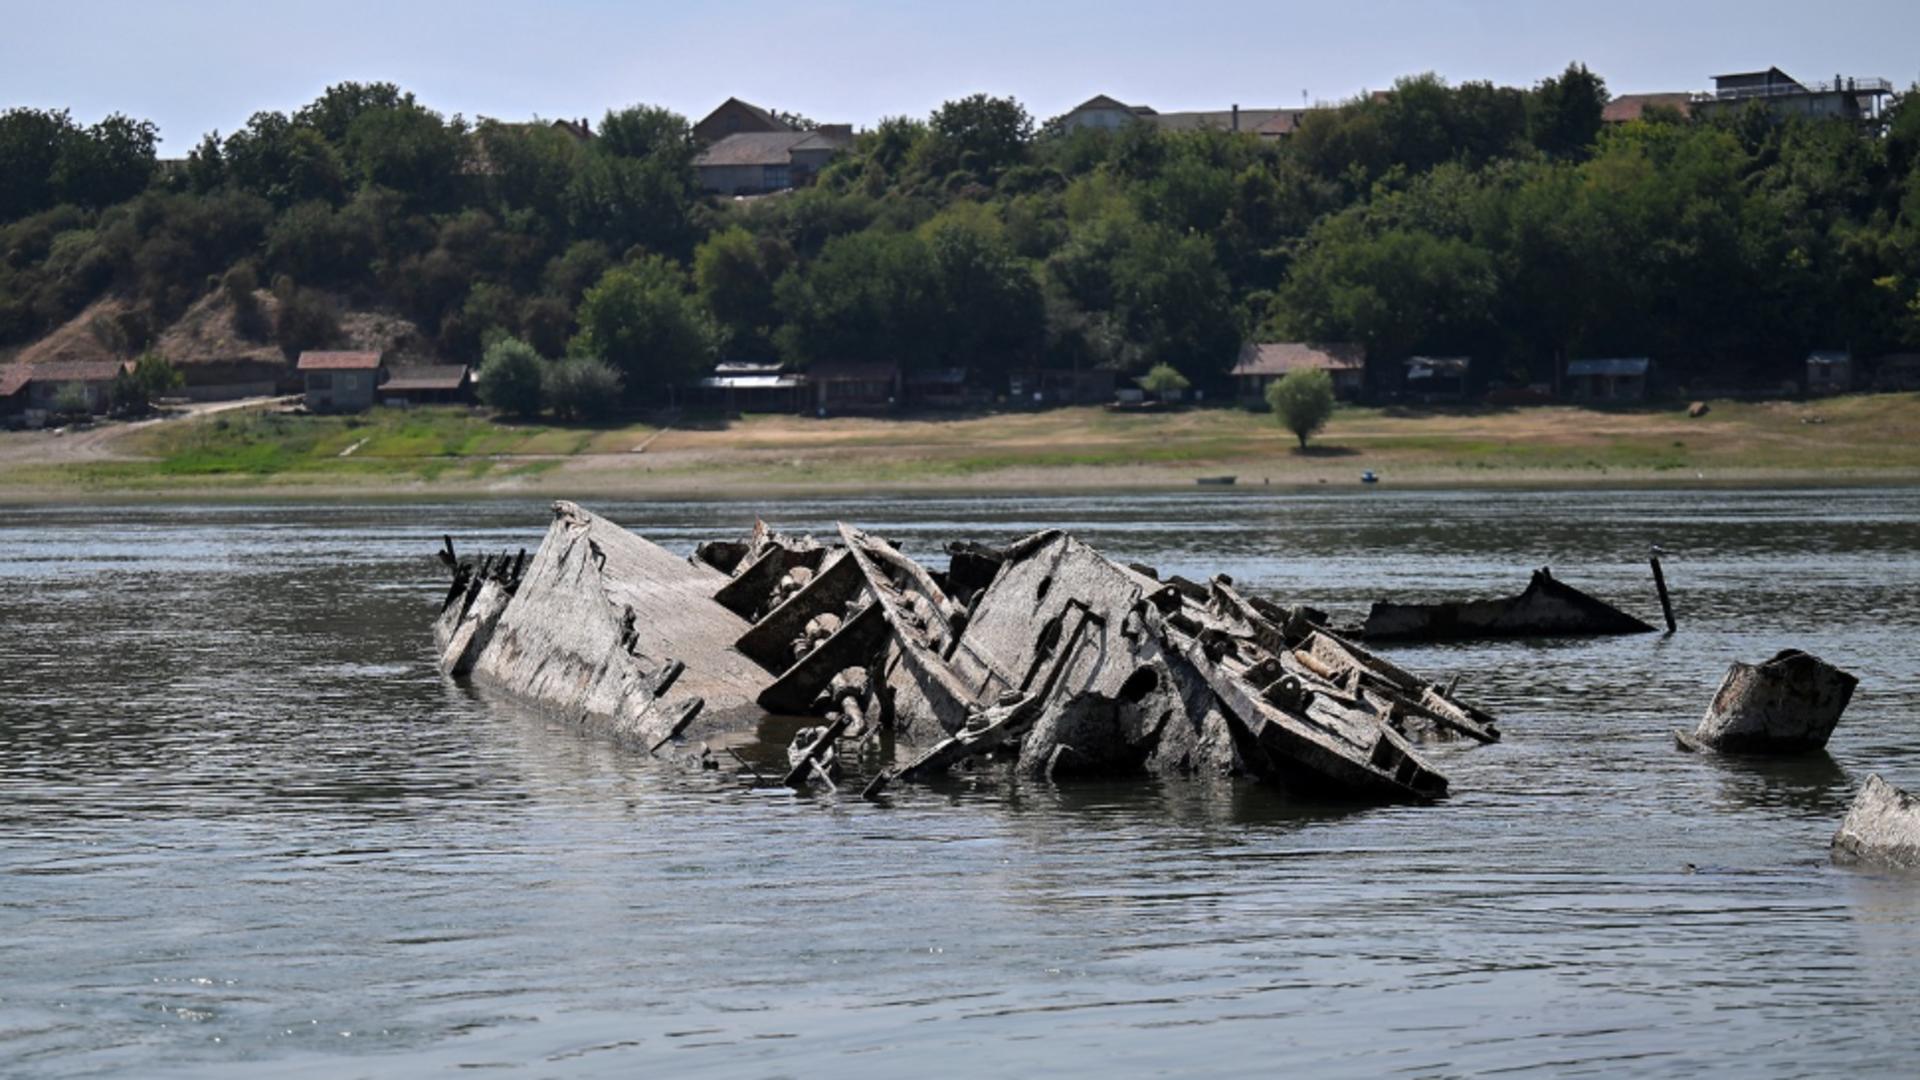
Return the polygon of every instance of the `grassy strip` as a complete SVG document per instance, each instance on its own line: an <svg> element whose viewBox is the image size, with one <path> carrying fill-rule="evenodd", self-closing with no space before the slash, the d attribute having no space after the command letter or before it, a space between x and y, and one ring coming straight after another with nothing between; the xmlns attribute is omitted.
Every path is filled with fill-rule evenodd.
<svg viewBox="0 0 1920 1080"><path fill-rule="evenodd" d="M1497 480L1504 474L1584 476L1622 474L1654 480L1724 474L1920 476L1920 394L1854 396L1812 402L1715 404L1709 416L1692 420L1676 409L1601 411L1560 408L1404 411L1343 408L1306 453L1269 416L1227 408L1127 416L1094 409L930 419L834 419L755 417L659 430L645 425L571 426L501 423L459 408L374 411L351 418L236 412L133 429L111 443L118 460L13 465L4 481L6 488L77 487L89 491L154 491L174 486L225 490L259 486L372 485L395 480L450 487L594 476L600 482L649 482L710 476L766 486L943 484L1019 471L1028 476L1106 471L1139 482L1178 482L1181 477L1220 471L1303 481L1373 469L1401 479ZM645 455L631 452L658 433Z"/></svg>

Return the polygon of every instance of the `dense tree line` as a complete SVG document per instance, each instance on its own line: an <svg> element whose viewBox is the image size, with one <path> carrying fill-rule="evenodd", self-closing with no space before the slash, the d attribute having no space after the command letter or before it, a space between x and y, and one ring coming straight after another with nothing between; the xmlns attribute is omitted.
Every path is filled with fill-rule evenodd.
<svg viewBox="0 0 1920 1080"><path fill-rule="evenodd" d="M989 375L1029 366L1109 366L1133 376L1166 364L1203 386L1216 384L1248 338L1354 340L1385 361L1416 353L1471 353L1493 377L1539 380L1565 355L1653 354L1670 367L1738 379L1786 371L1809 347L1920 348L1920 107L1896 104L1881 127L1774 119L1757 106L1702 121L1665 114L1602 130L1603 82L1577 65L1526 90L1414 76L1383 93L1310 113L1287 141L1220 132L1068 131L1057 120L1038 125L1016 101L976 95L868 130L806 190L752 201L702 199L691 164L697 151L686 118L646 105L608 112L585 142L556 127L442 116L392 84L339 84L294 113L261 112L229 135L208 134L182 162L160 168L153 125L117 115L83 128L66 113L17 108L0 115L0 348L36 339L109 292L133 302L119 332L137 352L200 296L223 289L257 333L295 351L337 336L339 306L391 309L416 321L445 358L472 361L503 340L549 361L592 359L548 380L583 413L612 392L651 401L719 359L898 360L911 367L969 366ZM273 320L252 312L258 289L275 297Z"/></svg>

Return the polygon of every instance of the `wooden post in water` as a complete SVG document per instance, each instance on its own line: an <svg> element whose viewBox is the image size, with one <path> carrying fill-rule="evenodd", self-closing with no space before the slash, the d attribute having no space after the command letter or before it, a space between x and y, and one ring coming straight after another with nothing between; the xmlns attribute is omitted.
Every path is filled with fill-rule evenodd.
<svg viewBox="0 0 1920 1080"><path fill-rule="evenodd" d="M1660 560L1661 548L1656 545L1651 548L1650 563L1667 628L1667 632L1670 636L1677 630L1671 602Z"/></svg>

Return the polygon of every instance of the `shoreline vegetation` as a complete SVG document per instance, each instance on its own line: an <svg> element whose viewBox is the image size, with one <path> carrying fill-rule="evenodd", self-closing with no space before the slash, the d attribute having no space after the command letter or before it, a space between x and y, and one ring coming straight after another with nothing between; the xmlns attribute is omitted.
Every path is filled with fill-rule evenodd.
<svg viewBox="0 0 1920 1080"><path fill-rule="evenodd" d="M644 495L728 497L820 493L1190 489L1200 477L1237 476L1236 489L1357 488L1362 471L1373 471L1389 487L1475 488L1744 485L1832 486L1920 482L1920 394L1879 394L1801 401L1715 402L1703 418L1670 406L1608 411L1569 407L1401 409L1341 408L1306 450L1269 415L1225 407L1130 415L1093 408L921 418L682 417L650 423L561 424L504 422L462 407L375 410L357 417L297 415L262 406L81 430L0 434L0 502L86 502L130 499L511 497Z"/></svg>
<svg viewBox="0 0 1920 1080"><path fill-rule="evenodd" d="M117 114L85 126L64 109L0 109L0 360L29 368L161 358L200 396L300 382L295 363L305 351L379 351L390 369L477 365L476 394L500 410L583 419L678 405L722 369L796 372L858 400L1022 397L1052 376L1111 371L1117 385L1178 381L1220 400L1247 345L1314 343L1364 358L1366 395L1393 399L1426 359L1466 360L1458 390L1468 399L1563 387L1573 397L1753 397L1805 385L1811 353L1847 353L1835 384L1906 390L1920 335L1920 97L1874 78L1832 119L1771 96L1649 107L1612 96L1598 74L1575 62L1524 87L1417 74L1345 101L1166 124L1103 96L1044 121L1015 99L975 93L860 131L728 100L700 121L648 104L608 109L599 122L479 119L438 112L393 82L339 82L291 113L265 110L162 166L153 123ZM1265 443L1209 450L1184 433L1143 465L1273 460ZM1005 471L997 457L944 451L902 465L908 479ZM1647 373L1577 389L1568 377L1583 359ZM17 412L25 370L2 379ZM1635 468L1675 457L1651 445ZM1074 457L1059 440L1041 464ZM1094 432L1098 465L1112 433Z"/></svg>

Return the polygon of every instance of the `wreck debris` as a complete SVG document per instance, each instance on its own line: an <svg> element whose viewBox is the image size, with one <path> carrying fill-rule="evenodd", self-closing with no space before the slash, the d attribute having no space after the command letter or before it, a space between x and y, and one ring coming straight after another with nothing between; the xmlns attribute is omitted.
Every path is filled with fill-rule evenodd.
<svg viewBox="0 0 1920 1080"><path fill-rule="evenodd" d="M1442 641L1508 637L1610 635L1654 632L1654 627L1582 591L1557 580L1546 567L1534 572L1527 588L1517 596L1496 599L1426 604L1400 604L1381 600L1373 604L1357 636L1366 641Z"/></svg>
<svg viewBox="0 0 1920 1080"><path fill-rule="evenodd" d="M1789 754L1823 749L1859 683L1855 676L1800 650L1785 649L1761 665L1733 662L1698 728L1690 734L1676 730L1675 737L1682 749L1748 753Z"/></svg>
<svg viewBox="0 0 1920 1080"><path fill-rule="evenodd" d="M714 599L744 618L755 619L799 590L820 566L826 551L810 537L795 540L777 534L762 522L756 521L753 534L730 572L733 579L714 594Z"/></svg>
<svg viewBox="0 0 1920 1080"><path fill-rule="evenodd" d="M876 799L892 784L930 779L969 759L1010 760L1021 775L1052 780L1083 775L1219 775L1271 780L1294 792L1378 801L1430 801L1447 793L1447 781L1415 744L1462 736L1487 744L1500 738L1493 718L1328 630L1322 613L1241 596L1225 576L1201 583L1121 565L1061 531L1044 531L1002 547L955 543L945 572L931 571L884 540L842 524L835 545L783 537L759 521L747 542L703 544L684 561L570 503L555 503L555 520L531 565L511 572L512 588L461 587L457 613L443 617L442 665L659 750L679 738L741 730L765 712L826 718L798 732L788 750L787 786L833 785L854 760L895 762L872 776L863 794Z"/></svg>
<svg viewBox="0 0 1920 1080"><path fill-rule="evenodd" d="M1650 552L1649 560L1668 635L1674 634L1677 630L1671 600L1665 579L1660 557L1665 551L1657 545L1653 545Z"/></svg>
<svg viewBox="0 0 1920 1080"><path fill-rule="evenodd" d="M755 665L732 647L747 624L711 597L728 578L707 564L680 558L569 502L555 502L550 529L471 664L472 678L653 750L704 722L715 729L760 715L752 703L763 681Z"/></svg>
<svg viewBox="0 0 1920 1080"><path fill-rule="evenodd" d="M515 556L485 557L475 562L463 562L456 554L451 536L443 536L443 546L437 555L452 573L452 583L435 624L435 641L443 671L456 676L466 676L490 640L497 620L519 585L526 561L524 548Z"/></svg>
<svg viewBox="0 0 1920 1080"><path fill-rule="evenodd" d="M1875 775L1870 775L1831 841L1832 859L1842 862L1862 861L1907 868L1920 867L1920 799Z"/></svg>

